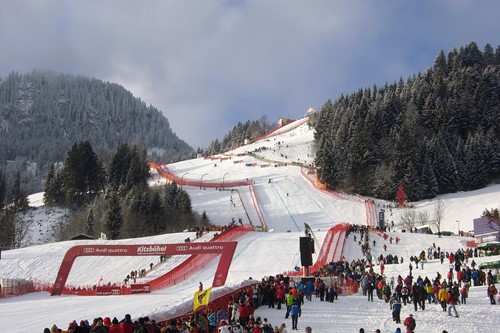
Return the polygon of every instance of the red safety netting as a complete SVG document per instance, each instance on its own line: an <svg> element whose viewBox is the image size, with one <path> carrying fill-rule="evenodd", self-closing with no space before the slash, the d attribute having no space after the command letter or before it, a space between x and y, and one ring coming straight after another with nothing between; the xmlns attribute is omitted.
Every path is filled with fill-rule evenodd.
<svg viewBox="0 0 500 333"><path fill-rule="evenodd" d="M321 270L326 265L331 262L337 262L341 260L343 256L343 251L345 243L347 232L349 228L349 224L345 223L334 226L330 229L324 239L323 244L318 254L318 257L315 263L311 266L309 268L310 275L314 275L314 272ZM346 294L352 294L358 292L358 283L349 278L345 278L338 281L338 287L341 293ZM305 276L303 271L294 271L290 272L285 272L284 275L291 276Z"/></svg>
<svg viewBox="0 0 500 333"><path fill-rule="evenodd" d="M192 255L186 260L166 274L149 282L152 291L169 287L174 285L180 281L184 280L188 277L198 272L209 264L211 260L217 257L217 254L201 254L197 255ZM215 237L212 241L234 241L249 232L254 230L254 227L250 225L243 225L237 227L231 228Z"/></svg>

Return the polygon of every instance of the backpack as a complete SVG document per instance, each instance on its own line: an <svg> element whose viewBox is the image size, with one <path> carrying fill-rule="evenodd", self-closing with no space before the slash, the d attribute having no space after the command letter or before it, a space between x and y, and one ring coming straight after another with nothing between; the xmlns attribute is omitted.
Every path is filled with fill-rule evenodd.
<svg viewBox="0 0 500 333"><path fill-rule="evenodd" d="M416 321L414 320L412 320L409 325L409 328L413 331L416 327Z"/></svg>

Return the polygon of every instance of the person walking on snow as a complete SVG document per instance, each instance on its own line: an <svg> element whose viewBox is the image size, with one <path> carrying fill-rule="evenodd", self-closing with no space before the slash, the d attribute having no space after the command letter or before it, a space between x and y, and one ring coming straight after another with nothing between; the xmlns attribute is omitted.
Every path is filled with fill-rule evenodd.
<svg viewBox="0 0 500 333"><path fill-rule="evenodd" d="M292 330L297 330L298 319L300 312L300 305L298 300L295 300L292 305L290 310L290 314L292 319Z"/></svg>
<svg viewBox="0 0 500 333"><path fill-rule="evenodd" d="M312 295L314 291L314 285L312 280L309 280L306 285L306 299L310 301L312 301Z"/></svg>
<svg viewBox="0 0 500 333"><path fill-rule="evenodd" d="M444 312L446 312L447 303L446 303L448 298L448 294L444 286L442 286L438 294L438 299Z"/></svg>
<svg viewBox="0 0 500 333"><path fill-rule="evenodd" d="M394 321L398 324L402 323L401 322L400 316L401 308L402 307L400 302L398 301L396 296L393 295L391 298L390 304L392 311L392 315L393 321Z"/></svg>
<svg viewBox="0 0 500 333"><path fill-rule="evenodd" d="M410 314L409 317L406 318L403 324L406 328L406 333L414 333L414 331L416 327L416 323L415 319L414 319L412 314Z"/></svg>
<svg viewBox="0 0 500 333"><path fill-rule="evenodd" d="M451 312L452 308L455 314L455 317L458 317L458 314L455 305L457 304L457 300L455 294L450 290L452 289L448 288L448 300L447 298L448 304L448 315L451 316Z"/></svg>
<svg viewBox="0 0 500 333"><path fill-rule="evenodd" d="M290 313L291 307L295 299L291 290L285 297L285 303L287 310L285 316L285 318L288 318Z"/></svg>
<svg viewBox="0 0 500 333"><path fill-rule="evenodd" d="M495 296L498 292L494 284L490 284L488 287L487 291L487 295L488 295L490 299L490 303L493 305L497 304L496 303L495 298Z"/></svg>
<svg viewBox="0 0 500 333"><path fill-rule="evenodd" d="M468 283L465 283L461 289L460 291L461 299L461 304L466 304L466 301L468 297Z"/></svg>

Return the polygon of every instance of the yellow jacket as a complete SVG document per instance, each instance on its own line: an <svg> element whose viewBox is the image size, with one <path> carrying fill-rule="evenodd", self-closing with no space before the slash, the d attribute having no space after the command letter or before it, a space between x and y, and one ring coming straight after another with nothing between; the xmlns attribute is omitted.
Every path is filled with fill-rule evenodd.
<svg viewBox="0 0 500 333"><path fill-rule="evenodd" d="M443 288L439 291L438 296L439 301L446 301L448 298L448 291L447 293L446 289Z"/></svg>

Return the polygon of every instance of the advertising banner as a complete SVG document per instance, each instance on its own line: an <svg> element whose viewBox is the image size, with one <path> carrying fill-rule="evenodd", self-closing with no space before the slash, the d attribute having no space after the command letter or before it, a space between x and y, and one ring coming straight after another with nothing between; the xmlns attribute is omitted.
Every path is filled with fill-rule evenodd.
<svg viewBox="0 0 500 333"><path fill-rule="evenodd" d="M101 286L96 288L96 296L118 295L121 295L121 291L120 287L114 286Z"/></svg>
<svg viewBox="0 0 500 333"><path fill-rule="evenodd" d="M135 294L150 293L150 285L148 284L131 284L131 294Z"/></svg>
<svg viewBox="0 0 500 333"><path fill-rule="evenodd" d="M65 285L75 259L80 256L149 256L153 257L158 256L181 255L214 254L220 254L220 259L216 271L214 279L213 286L216 287L224 285L234 252L236 248L237 242L207 242L205 243L184 243L162 244L121 245L90 244L88 245L78 245L71 248L67 251L59 269L51 294L52 295L60 295Z"/></svg>

